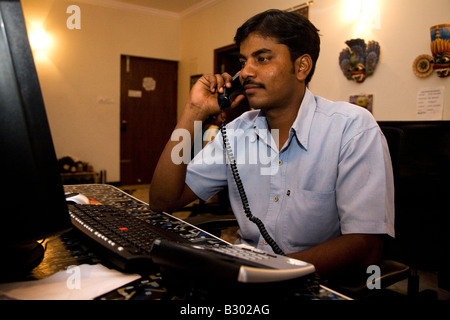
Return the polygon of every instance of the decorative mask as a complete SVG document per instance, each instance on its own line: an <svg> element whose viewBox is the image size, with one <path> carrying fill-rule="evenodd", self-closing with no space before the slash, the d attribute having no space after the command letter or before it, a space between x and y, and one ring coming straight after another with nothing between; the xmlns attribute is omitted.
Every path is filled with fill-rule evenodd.
<svg viewBox="0 0 450 320"><path fill-rule="evenodd" d="M380 54L380 47L377 41L369 41L367 45L363 39L352 39L345 42L348 47L342 50L339 56L339 65L345 77L349 80L354 80L358 83L364 82L365 78L372 75L374 72L378 62Z"/></svg>
<svg viewBox="0 0 450 320"><path fill-rule="evenodd" d="M431 50L433 57L433 68L437 73L439 77L446 77L450 75L450 24L445 24L441 25L437 25L430 28L431 38Z"/></svg>
<svg viewBox="0 0 450 320"><path fill-rule="evenodd" d="M442 78L450 76L450 24L442 24L430 27L431 42L430 47L433 56L425 54L419 56L414 60L413 69L414 73L419 77L426 77L430 75L433 70L436 71L437 75Z"/></svg>

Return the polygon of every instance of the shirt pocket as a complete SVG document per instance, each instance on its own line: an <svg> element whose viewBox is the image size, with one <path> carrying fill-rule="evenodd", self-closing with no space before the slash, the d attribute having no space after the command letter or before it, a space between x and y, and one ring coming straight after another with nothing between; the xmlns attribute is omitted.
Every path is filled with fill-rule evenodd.
<svg viewBox="0 0 450 320"><path fill-rule="evenodd" d="M283 217L283 233L286 235L285 242L289 252L294 252L301 251L318 244L338 236L340 232L339 219L337 212L335 191L325 192L317 192L298 188L295 192L291 192Z"/></svg>

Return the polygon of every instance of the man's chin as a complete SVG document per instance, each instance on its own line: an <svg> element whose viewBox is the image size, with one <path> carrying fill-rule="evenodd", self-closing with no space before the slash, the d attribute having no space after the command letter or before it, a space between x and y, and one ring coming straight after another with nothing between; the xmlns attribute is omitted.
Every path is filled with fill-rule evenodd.
<svg viewBox="0 0 450 320"><path fill-rule="evenodd" d="M259 99L258 99L255 97L249 96L251 97L247 97L247 98L249 105L250 108L253 109L257 110L264 109L264 102Z"/></svg>

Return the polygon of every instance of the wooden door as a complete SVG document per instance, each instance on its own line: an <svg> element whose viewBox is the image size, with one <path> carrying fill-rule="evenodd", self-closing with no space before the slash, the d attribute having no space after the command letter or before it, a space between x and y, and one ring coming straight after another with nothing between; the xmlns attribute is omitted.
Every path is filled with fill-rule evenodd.
<svg viewBox="0 0 450 320"><path fill-rule="evenodd" d="M178 62L121 55L121 114L120 173L122 185L135 184L147 184L151 182L153 173L160 155L176 124L177 114L177 76Z"/></svg>
<svg viewBox="0 0 450 320"><path fill-rule="evenodd" d="M223 74L221 73L227 72L233 76L241 69L241 64L239 60L239 55L240 51L238 46L234 44L223 47L214 50L214 73Z"/></svg>

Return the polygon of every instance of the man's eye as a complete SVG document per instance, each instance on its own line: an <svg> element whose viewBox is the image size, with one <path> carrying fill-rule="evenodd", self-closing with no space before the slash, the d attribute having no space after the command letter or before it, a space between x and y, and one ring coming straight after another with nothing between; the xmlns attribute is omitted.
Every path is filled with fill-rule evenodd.
<svg viewBox="0 0 450 320"><path fill-rule="evenodd" d="M246 61L240 61L240 63L241 69L245 67Z"/></svg>

